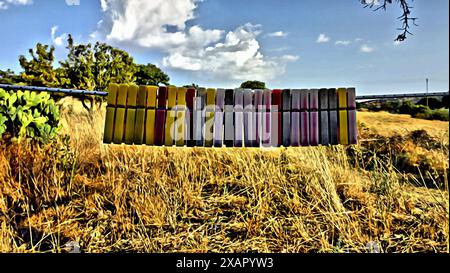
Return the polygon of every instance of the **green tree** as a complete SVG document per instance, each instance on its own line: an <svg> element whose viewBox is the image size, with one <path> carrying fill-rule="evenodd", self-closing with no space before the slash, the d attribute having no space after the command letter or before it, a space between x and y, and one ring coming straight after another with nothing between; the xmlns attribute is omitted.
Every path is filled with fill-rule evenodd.
<svg viewBox="0 0 450 273"><path fill-rule="evenodd" d="M265 83L260 81L245 81L247 82L243 82L240 86L241 88L258 89L265 89L266 87Z"/></svg>
<svg viewBox="0 0 450 273"><path fill-rule="evenodd" d="M431 109L439 109L443 107L441 100L435 97L429 97L427 102L427 98L422 98L415 104L422 105L426 105Z"/></svg>
<svg viewBox="0 0 450 273"><path fill-rule="evenodd" d="M69 52L66 60L60 62L61 68L66 74L70 81L63 87L91 90L106 90L110 83L130 83L135 81L135 75L137 68L132 57L127 52L103 43L98 42L94 45L90 44L75 44L71 35L69 35L67 48ZM101 106L103 99L97 96L86 96L80 99L84 107L90 112Z"/></svg>
<svg viewBox="0 0 450 273"><path fill-rule="evenodd" d="M142 64L137 65L137 71L135 74L136 80L136 84L141 85L152 85L157 86L160 84L169 85L170 80L169 76L156 66L150 63L145 65L140 65Z"/></svg>
<svg viewBox="0 0 450 273"><path fill-rule="evenodd" d="M16 75L13 70L8 69L4 71L2 70L0 70L0 83L3 84L17 84L21 82L21 78L20 75Z"/></svg>
<svg viewBox="0 0 450 273"><path fill-rule="evenodd" d="M443 107L448 108L449 108L450 104L449 95L445 95L447 96L443 96L442 99L442 103Z"/></svg>
<svg viewBox="0 0 450 273"><path fill-rule="evenodd" d="M55 60L54 53L55 48L53 46L49 47L49 45L43 45L37 42L36 49L29 49L29 53L32 57L28 60L24 55L19 55L19 62L24 71L21 75L22 80L29 85L35 86L58 87L67 84L68 80L64 77L64 71L60 69L54 69L53 64Z"/></svg>
<svg viewBox="0 0 450 273"><path fill-rule="evenodd" d="M193 83L189 85L185 85L182 87L187 88L193 88L198 89L199 87L199 85L194 83Z"/></svg>

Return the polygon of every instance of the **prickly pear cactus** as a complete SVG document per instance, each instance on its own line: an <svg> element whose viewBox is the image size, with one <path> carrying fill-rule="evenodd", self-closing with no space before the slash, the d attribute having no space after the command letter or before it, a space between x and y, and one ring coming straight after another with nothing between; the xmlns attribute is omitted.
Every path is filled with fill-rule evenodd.
<svg viewBox="0 0 450 273"><path fill-rule="evenodd" d="M32 139L42 143L48 143L48 141L56 137L60 128L59 117L60 119L59 110L48 93L38 93L26 91L8 92L0 88L0 135L4 140L5 137L21 139L23 138Z"/></svg>

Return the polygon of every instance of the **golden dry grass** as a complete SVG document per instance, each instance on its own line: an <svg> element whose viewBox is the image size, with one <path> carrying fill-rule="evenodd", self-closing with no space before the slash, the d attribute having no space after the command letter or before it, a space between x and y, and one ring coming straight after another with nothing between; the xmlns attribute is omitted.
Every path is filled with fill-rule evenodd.
<svg viewBox="0 0 450 273"><path fill-rule="evenodd" d="M448 252L449 207L448 190L414 185L409 182L408 174L396 168L390 160L379 155L382 146L366 146L362 143L353 147L317 147L262 150L254 149L169 148L101 144L104 112L89 117L77 107L63 114L64 134L71 136L45 147L14 144L0 148L0 252L66 252L64 245L70 241L77 241L84 252L179 252L370 252L368 245L378 245L381 252L415 252L419 251ZM425 148L409 139L407 145L427 150L423 153L447 154L441 176L433 178L431 171L423 170L423 181L435 179L448 186L448 146ZM365 122L380 119L380 114L360 113L359 118ZM360 129L363 137L374 137L369 129ZM391 120L389 127L395 128L395 120Z"/></svg>
<svg viewBox="0 0 450 273"><path fill-rule="evenodd" d="M415 130L425 130L431 136L439 138L448 143L449 131L449 122L443 121L419 119L413 118L409 115L401 114L393 114L381 111L382 112L358 112L358 121L363 123L374 133L387 137L397 134L405 135Z"/></svg>

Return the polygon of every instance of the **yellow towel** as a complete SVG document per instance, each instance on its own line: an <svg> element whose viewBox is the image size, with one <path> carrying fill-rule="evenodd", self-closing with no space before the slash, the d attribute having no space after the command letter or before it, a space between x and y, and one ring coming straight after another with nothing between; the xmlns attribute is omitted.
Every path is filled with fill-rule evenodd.
<svg viewBox="0 0 450 273"><path fill-rule="evenodd" d="M206 103L205 124L205 147L212 147L213 145L213 139L214 131L213 133L214 123L215 107L216 93L216 89L210 88L208 88L206 92Z"/></svg>
<svg viewBox="0 0 450 273"><path fill-rule="evenodd" d="M151 108L146 110L145 132L145 144L148 145L154 145L154 141L155 115L155 110L157 103L157 93L158 87L156 86L148 86L146 87L147 93L147 102L146 104L147 108Z"/></svg>
<svg viewBox="0 0 450 273"><path fill-rule="evenodd" d="M108 93L106 114L104 131L104 135L103 142L106 143L111 143L113 138L114 129L115 109L117 97L118 85L116 84L110 84L108 88Z"/></svg>
<svg viewBox="0 0 450 273"><path fill-rule="evenodd" d="M346 111L347 105L347 90L344 88L340 88L338 89L337 90L338 94L339 116L339 143L343 145L348 145L348 132L347 109Z"/></svg>
<svg viewBox="0 0 450 273"><path fill-rule="evenodd" d="M139 89L137 85L130 85L128 88L127 101L125 130L124 137L124 142L127 144L133 144L134 134L135 130L136 108L135 110L137 100L137 96L138 92Z"/></svg>
<svg viewBox="0 0 450 273"><path fill-rule="evenodd" d="M121 144L123 140L124 131L125 119L125 111L126 103L127 99L128 85L124 84L120 84L118 89L117 100L117 106L114 125L114 128L113 143L117 144Z"/></svg>

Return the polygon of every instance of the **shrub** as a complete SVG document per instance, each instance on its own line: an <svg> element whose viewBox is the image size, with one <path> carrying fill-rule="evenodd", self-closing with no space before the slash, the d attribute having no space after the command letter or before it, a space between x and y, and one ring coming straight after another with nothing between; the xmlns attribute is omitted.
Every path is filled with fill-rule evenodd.
<svg viewBox="0 0 450 273"><path fill-rule="evenodd" d="M60 119L59 110L48 93L38 93L26 91L10 92L0 89L0 135L3 139L14 138L29 138L42 143L46 143L51 139L55 138L60 128L59 117Z"/></svg>
<svg viewBox="0 0 450 273"><path fill-rule="evenodd" d="M447 95L442 98L442 103L443 107L448 108L449 108L450 105L449 100L449 96Z"/></svg>
<svg viewBox="0 0 450 273"><path fill-rule="evenodd" d="M435 120L449 121L449 109L448 109L443 108L439 109L432 111L432 115L431 118Z"/></svg>
<svg viewBox="0 0 450 273"><path fill-rule="evenodd" d="M431 109L439 109L443 107L442 101L435 97L429 97L428 100L428 107ZM421 98L417 103L418 105L422 105L426 106L427 104L427 98Z"/></svg>
<svg viewBox="0 0 450 273"><path fill-rule="evenodd" d="M411 114L412 112L413 107L414 109L414 104L410 101L404 101L398 109L397 113L398 112L400 114Z"/></svg>
<svg viewBox="0 0 450 273"><path fill-rule="evenodd" d="M411 113L410 113L412 117L417 118L429 119L432 115L432 111L429 107L422 105L417 105L413 107Z"/></svg>
<svg viewBox="0 0 450 273"><path fill-rule="evenodd" d="M397 109L401 106L401 102L397 100L392 100L394 101L388 101L383 105L384 111L391 112L391 113L393 112L395 113Z"/></svg>

